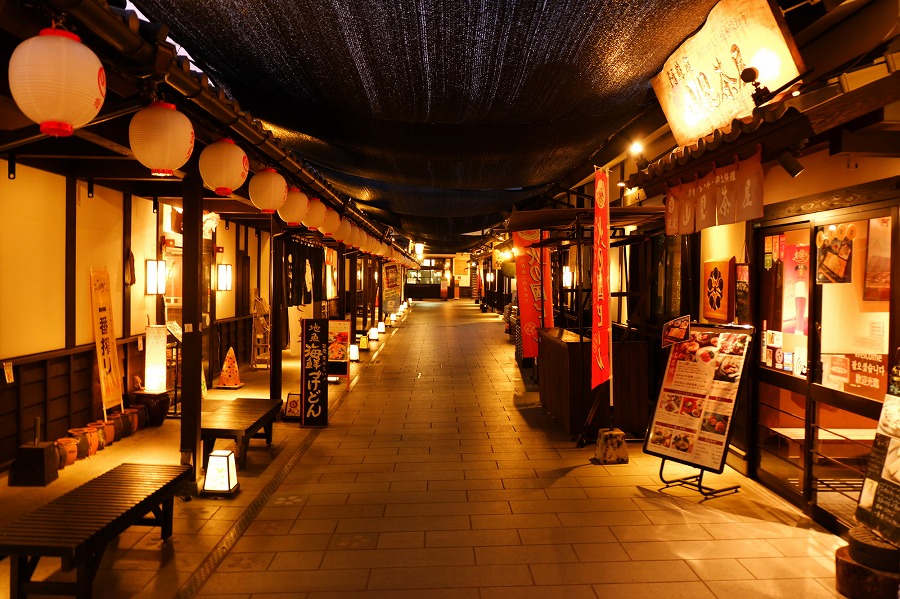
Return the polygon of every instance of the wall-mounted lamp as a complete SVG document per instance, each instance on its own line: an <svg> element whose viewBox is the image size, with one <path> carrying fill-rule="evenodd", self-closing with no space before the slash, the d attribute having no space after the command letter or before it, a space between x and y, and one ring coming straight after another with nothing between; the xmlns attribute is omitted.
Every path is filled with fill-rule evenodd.
<svg viewBox="0 0 900 599"><path fill-rule="evenodd" d="M13 180L16 178L16 154L12 153L9 154L7 159L8 165L8 179Z"/></svg>
<svg viewBox="0 0 900 599"><path fill-rule="evenodd" d="M649 163L643 156L643 146L641 142L635 141L630 145L629 152L635 160L638 170L642 170L648 167Z"/></svg>
<svg viewBox="0 0 900 599"><path fill-rule="evenodd" d="M423 255L424 251L424 244L422 243L416 243L415 242L414 247L415 254L419 256Z"/></svg>
<svg viewBox="0 0 900 599"><path fill-rule="evenodd" d="M166 264L164 260L146 260L146 267L145 295L154 295L165 294L167 274L166 271Z"/></svg>
<svg viewBox="0 0 900 599"><path fill-rule="evenodd" d="M229 496L235 494L239 489L239 483L237 479L234 452L230 450L219 449L211 452L206 470L206 475L201 494L215 496Z"/></svg>
<svg viewBox="0 0 900 599"><path fill-rule="evenodd" d="M159 211L159 200L157 197L153 197L152 200L152 212L156 215Z"/></svg>
<svg viewBox="0 0 900 599"><path fill-rule="evenodd" d="M563 287L570 290L573 286L573 274L569 266L563 266Z"/></svg>
<svg viewBox="0 0 900 599"><path fill-rule="evenodd" d="M232 265L230 264L219 264L217 267L217 291L231 291L233 286Z"/></svg>
<svg viewBox="0 0 900 599"><path fill-rule="evenodd" d="M93 198L94 196L94 183L93 179L88 179L87 182L87 197L89 198Z"/></svg>
<svg viewBox="0 0 900 599"><path fill-rule="evenodd" d="M796 177L806 169L789 151L785 150L777 156L776 160L792 178Z"/></svg>

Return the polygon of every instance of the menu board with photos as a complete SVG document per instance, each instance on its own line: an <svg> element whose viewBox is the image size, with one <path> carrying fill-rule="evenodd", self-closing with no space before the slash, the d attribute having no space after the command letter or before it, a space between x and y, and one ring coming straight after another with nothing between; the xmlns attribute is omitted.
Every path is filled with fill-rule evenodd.
<svg viewBox="0 0 900 599"><path fill-rule="evenodd" d="M856 519L866 525L894 544L900 545L900 396L886 395L877 427L873 446L869 458L865 477L856 512Z"/></svg>
<svg viewBox="0 0 900 599"><path fill-rule="evenodd" d="M671 346L659 396L642 449L646 453L718 473L724 469L731 429L731 423L744 366L747 360L754 331L751 326L701 325L691 323L689 339Z"/></svg>

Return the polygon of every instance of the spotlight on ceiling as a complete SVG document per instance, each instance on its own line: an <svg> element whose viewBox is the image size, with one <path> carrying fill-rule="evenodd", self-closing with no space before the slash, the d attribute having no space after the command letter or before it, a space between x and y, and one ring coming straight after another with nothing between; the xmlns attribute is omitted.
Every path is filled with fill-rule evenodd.
<svg viewBox="0 0 900 599"><path fill-rule="evenodd" d="M794 178L804 171L804 167L789 151L785 150L777 156L777 161L793 179Z"/></svg>

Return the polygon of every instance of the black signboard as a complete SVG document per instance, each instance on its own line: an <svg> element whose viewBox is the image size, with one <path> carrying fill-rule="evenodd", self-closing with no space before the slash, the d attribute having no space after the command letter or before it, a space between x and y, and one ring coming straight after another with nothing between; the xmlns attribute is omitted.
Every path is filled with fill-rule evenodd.
<svg viewBox="0 0 900 599"><path fill-rule="evenodd" d="M900 396L886 395L875 435L875 439L869 456L867 469L856 512L856 518L895 545L900 545Z"/></svg>
<svg viewBox="0 0 900 599"><path fill-rule="evenodd" d="M326 426L328 422L328 345L328 319L303 319L302 326L301 411L301 426Z"/></svg>

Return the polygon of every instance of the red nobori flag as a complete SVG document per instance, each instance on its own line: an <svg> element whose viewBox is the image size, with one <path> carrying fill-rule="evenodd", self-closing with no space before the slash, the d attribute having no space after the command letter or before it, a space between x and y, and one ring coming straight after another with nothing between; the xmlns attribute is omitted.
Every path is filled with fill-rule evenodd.
<svg viewBox="0 0 900 599"><path fill-rule="evenodd" d="M610 352L609 338L611 326L609 304L610 295L609 286L609 229L608 182L606 174L598 169L595 173L595 203L594 230L592 303L593 325L591 344L592 380L591 388L610 380L612 366Z"/></svg>
<svg viewBox="0 0 900 599"><path fill-rule="evenodd" d="M522 357L538 357L538 330L541 326L552 327L551 281L549 248L531 248L530 246L541 239L541 232L537 229L513 232L514 245L516 249L516 273L519 314L522 338Z"/></svg>

